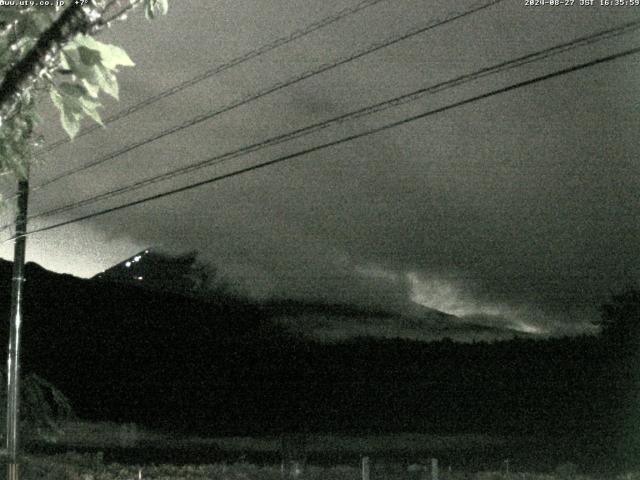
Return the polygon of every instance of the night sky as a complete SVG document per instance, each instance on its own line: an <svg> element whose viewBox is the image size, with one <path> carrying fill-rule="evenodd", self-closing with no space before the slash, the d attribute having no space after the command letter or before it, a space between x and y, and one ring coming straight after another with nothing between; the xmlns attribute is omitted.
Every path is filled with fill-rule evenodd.
<svg viewBox="0 0 640 480"><path fill-rule="evenodd" d="M149 246L176 254L195 249L240 290L258 298L283 297L350 303L409 314L424 306L492 327L507 327L541 335L590 332L600 303L612 292L639 280L640 176L638 129L640 114L640 55L634 55L505 93L373 135L183 193L29 237L27 258L53 270L89 277ZM563 6L528 7L523 0L508 0L311 78L128 153L112 161L33 192L29 209L34 213L65 204L445 80L640 18L640 7ZM32 185L48 178L301 73L418 26L480 4L466 1L387 0L198 84L46 154L33 169ZM150 23L138 12L101 35L101 40L123 46L138 66L120 72L121 102L105 99L104 117L358 2L301 0L173 1L168 15ZM37 228L278 157L563 68L640 45L640 32L617 37L438 93L378 114L334 126L305 137L66 214L32 221ZM65 136L48 99L42 105L48 144ZM0 255L11 259L11 243L4 243ZM13 185L4 179L3 193L10 196ZM11 219L11 211L4 212L3 223Z"/></svg>

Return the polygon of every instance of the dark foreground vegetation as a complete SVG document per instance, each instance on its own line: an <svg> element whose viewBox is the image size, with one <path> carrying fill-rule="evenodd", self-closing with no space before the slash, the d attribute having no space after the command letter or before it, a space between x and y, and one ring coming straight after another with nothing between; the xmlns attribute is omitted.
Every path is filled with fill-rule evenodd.
<svg viewBox="0 0 640 480"><path fill-rule="evenodd" d="M187 465L156 464L152 465L127 465L116 463L105 463L98 457L85 454L69 453L64 455L50 456L27 456L21 470L21 478L25 480L45 479L58 480L121 480L144 479L171 480L193 480L197 479L224 480L357 480L363 477L360 468L356 465L337 465L328 467L309 465L297 475L283 475L279 466L267 465L256 465L245 462ZM446 470L439 475L440 480L595 480L604 477L595 477L577 473L574 465L566 464L549 473L534 473L495 471L472 472L453 470ZM429 474L419 470L413 471L405 465L385 463L371 465L370 480L430 480ZM640 475L631 473L607 477L613 480L637 480ZM5 478L1 471L0 478Z"/></svg>
<svg viewBox="0 0 640 480"><path fill-rule="evenodd" d="M397 432L427 432L433 434L476 433L529 440L524 443L513 442L481 453L487 458L530 457L531 462L547 466L569 461L595 469L607 464L621 470L633 467L640 461L639 330L640 294L632 289L611 299L610 305L603 307L603 335L543 340L517 339L493 343L421 342L364 338L331 344L309 341L288 333L273 322L268 309L244 299L228 295L206 299L54 274L30 263L28 270L29 286L26 293L23 353L23 371L36 372L66 393L79 418L130 422L165 431L212 436L277 436L286 432L336 432L373 435ZM10 265L2 262L0 274L0 316L8 313Z"/></svg>

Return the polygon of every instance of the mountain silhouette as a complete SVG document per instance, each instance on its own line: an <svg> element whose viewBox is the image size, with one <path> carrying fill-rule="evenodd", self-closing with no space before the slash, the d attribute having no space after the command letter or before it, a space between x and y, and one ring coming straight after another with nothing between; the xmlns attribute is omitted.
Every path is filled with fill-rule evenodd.
<svg viewBox="0 0 640 480"><path fill-rule="evenodd" d="M286 299L258 302L239 297L209 298L151 288L138 281L105 275L90 280L47 271L35 263L28 263L26 273L21 359L24 373L34 372L50 381L67 395L81 418L133 422L158 428L212 435L248 435L298 431L395 432L410 431L436 433L465 432L560 435L582 430L592 438L608 438L602 433L611 423L615 393L626 387L602 366L607 351L597 337L534 340L525 336L498 342L457 343L447 338L428 343L396 334L402 331L437 330L450 333L456 329L483 332L492 327L463 324L460 319L427 309L422 316L409 317L355 306ZM0 315L9 316L12 263L0 260ZM352 325L352 335L324 341L314 331L341 331ZM8 321L0 328L0 343L7 345ZM152 276L148 262L144 275ZM294 327L305 321L307 328Z"/></svg>

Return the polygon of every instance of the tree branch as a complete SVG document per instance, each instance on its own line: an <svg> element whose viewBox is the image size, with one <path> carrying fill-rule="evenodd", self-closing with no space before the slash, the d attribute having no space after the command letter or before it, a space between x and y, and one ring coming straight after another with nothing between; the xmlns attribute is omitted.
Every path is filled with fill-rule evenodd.
<svg viewBox="0 0 640 480"><path fill-rule="evenodd" d="M117 12L106 19L102 18L97 21L94 28L97 30L109 25L111 23L118 20L126 18L126 14L131 10L135 8L142 3L142 0L131 0L127 5L123 7ZM113 3L112 2L104 9L105 14Z"/></svg>
<svg viewBox="0 0 640 480"><path fill-rule="evenodd" d="M20 92L32 86L36 81L41 71L51 64L62 46L78 33L87 33L93 25L85 10L86 6L72 3L40 37L33 48L12 68L6 74L0 86L0 126L9 115L15 110L19 100Z"/></svg>

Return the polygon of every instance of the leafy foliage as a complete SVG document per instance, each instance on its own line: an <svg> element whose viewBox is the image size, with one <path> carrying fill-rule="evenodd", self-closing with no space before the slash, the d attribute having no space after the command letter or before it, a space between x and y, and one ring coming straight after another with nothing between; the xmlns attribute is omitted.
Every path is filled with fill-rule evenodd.
<svg viewBox="0 0 640 480"><path fill-rule="evenodd" d="M33 99L30 95L25 94L21 100L20 110L17 114L8 119L0 130L0 173L6 173L11 172L20 179L28 178L28 164L27 159L31 157L33 150L39 146L42 142L42 137L34 135L35 126L39 119L35 111L35 105Z"/></svg>
<svg viewBox="0 0 640 480"><path fill-rule="evenodd" d="M39 120L35 110L35 104L34 91L23 91L20 96L18 109L16 113L4 121L0 129L0 174L13 173L19 178L26 178L28 174L28 164L27 159L31 157L34 149L42 143L42 137L36 134L36 126ZM54 10L40 9L1 8L0 13L0 75L4 76L21 57L35 45L37 39L53 20L51 15Z"/></svg>
<svg viewBox="0 0 640 480"><path fill-rule="evenodd" d="M145 15L147 19L153 19L159 14L166 15L168 8L168 0L145 0Z"/></svg>
<svg viewBox="0 0 640 480"><path fill-rule="evenodd" d="M41 438L46 438L56 434L62 421L73 417L73 410L69 401L64 394L49 382L35 374L31 374L24 377L22 383L20 416L21 430L28 432L32 437ZM0 425L5 425L6 419L6 386L3 381L0 390Z"/></svg>
<svg viewBox="0 0 640 480"><path fill-rule="evenodd" d="M37 135L39 119L35 112L39 99L39 92L48 90L52 101L59 112L61 125L70 138L74 138L79 131L82 119L87 116L102 125L99 110L103 102L99 94L104 93L117 100L119 96L119 87L117 77L119 67L134 66L134 63L122 48L102 42L89 35L78 33L49 59L48 57L40 70L36 84L19 93L17 113L0 123L0 174L11 173L22 179L28 177L28 164L34 153L34 149L41 145L43 139ZM9 7L0 9L0 76L4 77L31 51L45 31L58 19L62 8ZM123 7L121 2L111 2L104 0L91 0L88 5L94 25L110 25L113 21L125 18L126 11L143 4L146 18L152 19L168 12L168 0L131 0ZM113 15L113 8L121 8Z"/></svg>
<svg viewBox="0 0 640 480"><path fill-rule="evenodd" d="M628 288L623 292L613 295L609 301L601 307L601 317L598 323L601 328L601 332L604 338L618 347L627 347L634 351L640 344L640 290L635 288Z"/></svg>
<svg viewBox="0 0 640 480"><path fill-rule="evenodd" d="M80 129L80 123L83 116L88 116L98 123L102 124L98 109L101 105L99 95L101 91L118 100L119 90L116 74L119 66L135 66L133 62L122 48L112 45L100 42L89 36L80 34L76 36L72 42L63 48L60 63L61 68L71 76L71 82L65 81L58 84L52 82L50 91L51 99L60 112L60 122L67 133L72 139Z"/></svg>

